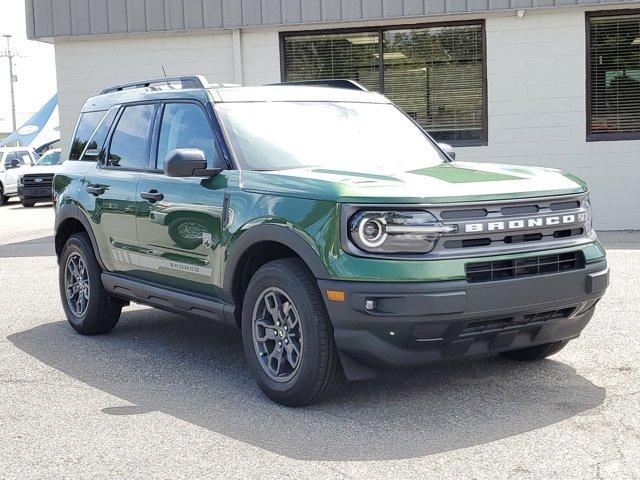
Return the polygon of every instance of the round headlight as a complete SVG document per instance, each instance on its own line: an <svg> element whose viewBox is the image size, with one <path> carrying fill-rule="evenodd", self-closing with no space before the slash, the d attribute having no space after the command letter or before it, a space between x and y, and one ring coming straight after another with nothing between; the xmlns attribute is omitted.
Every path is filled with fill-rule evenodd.
<svg viewBox="0 0 640 480"><path fill-rule="evenodd" d="M443 234L453 231L457 227L450 225L445 225L438 221L434 215L429 212L420 210L411 211L393 210L385 211L361 211L356 213L350 218L348 226L349 237L351 241L359 250L370 253L413 254L424 254L433 250L437 241Z"/></svg>
<svg viewBox="0 0 640 480"><path fill-rule="evenodd" d="M384 243L387 237L385 230L386 221L383 217L375 218L371 218L365 215L360 218L357 222L357 228L359 237L363 244L370 248L374 248L378 247Z"/></svg>

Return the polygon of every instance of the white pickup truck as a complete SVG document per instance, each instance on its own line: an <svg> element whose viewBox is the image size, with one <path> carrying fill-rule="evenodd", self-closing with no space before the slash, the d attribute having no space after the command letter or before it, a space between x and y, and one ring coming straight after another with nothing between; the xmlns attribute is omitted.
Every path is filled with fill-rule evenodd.
<svg viewBox="0 0 640 480"><path fill-rule="evenodd" d="M17 195L18 179L23 172L29 167L35 164L39 157L33 149L25 147L4 147L0 149L0 206L7 202L9 197Z"/></svg>
<svg viewBox="0 0 640 480"><path fill-rule="evenodd" d="M32 207L39 202L51 202L52 198L52 190L53 178L56 172L60 168L61 152L59 148L49 150L43 154L34 166L26 168L19 174L17 192L21 202L24 207Z"/></svg>

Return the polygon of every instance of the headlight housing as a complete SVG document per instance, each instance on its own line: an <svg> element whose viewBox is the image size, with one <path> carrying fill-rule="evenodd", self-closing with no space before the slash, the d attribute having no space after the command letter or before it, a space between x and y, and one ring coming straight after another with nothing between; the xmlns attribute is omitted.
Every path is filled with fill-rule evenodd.
<svg viewBox="0 0 640 480"><path fill-rule="evenodd" d="M585 224L584 222L585 233L588 235L593 232L593 217L592 210L589 197L584 200L585 218Z"/></svg>
<svg viewBox="0 0 640 480"><path fill-rule="evenodd" d="M18 178L18 183L19 185L23 185L24 183L24 179L23 175L20 175Z"/></svg>
<svg viewBox="0 0 640 480"><path fill-rule="evenodd" d="M373 211L361 210L352 215L348 221L348 232L350 241L359 249L367 253L392 254L426 254L433 250L439 238L445 233L456 231L456 226L443 224L432 214L426 211L418 210L411 211L403 210L377 210Z"/></svg>

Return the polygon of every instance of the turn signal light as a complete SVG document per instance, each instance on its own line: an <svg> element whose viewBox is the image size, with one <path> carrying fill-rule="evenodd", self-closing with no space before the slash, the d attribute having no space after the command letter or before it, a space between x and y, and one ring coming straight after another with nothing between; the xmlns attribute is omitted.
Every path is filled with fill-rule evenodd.
<svg viewBox="0 0 640 480"><path fill-rule="evenodd" d="M340 302L344 302L345 300L345 292L343 291L328 290L326 291L328 300L333 301Z"/></svg>

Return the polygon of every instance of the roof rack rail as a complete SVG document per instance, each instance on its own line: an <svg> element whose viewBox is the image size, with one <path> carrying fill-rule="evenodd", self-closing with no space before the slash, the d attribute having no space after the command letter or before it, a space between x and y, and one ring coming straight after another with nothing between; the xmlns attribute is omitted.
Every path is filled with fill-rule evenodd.
<svg viewBox="0 0 640 480"><path fill-rule="evenodd" d="M204 76L200 75L194 75L190 76L183 76L165 77L145 80L108 87L101 91L101 95L125 90L148 87L156 85L170 85L173 83L180 83L181 88L206 88L208 82Z"/></svg>
<svg viewBox="0 0 640 480"><path fill-rule="evenodd" d="M273 86L311 86L326 87L347 89L365 91L369 90L355 81L347 79L320 79L318 80L311 80L293 81L271 84Z"/></svg>

